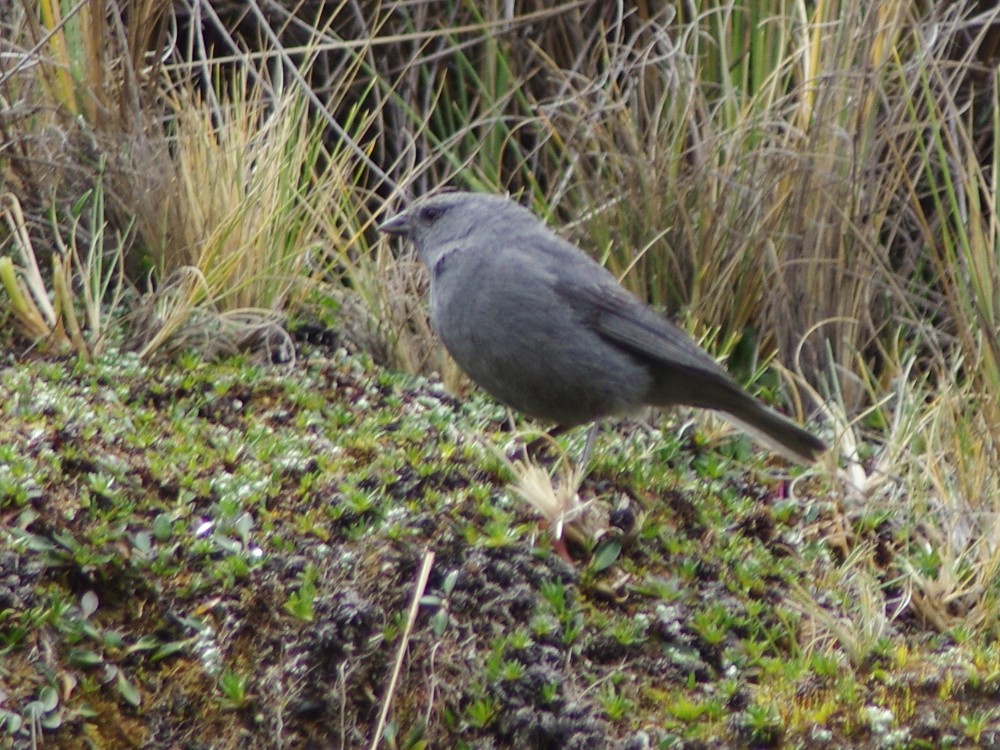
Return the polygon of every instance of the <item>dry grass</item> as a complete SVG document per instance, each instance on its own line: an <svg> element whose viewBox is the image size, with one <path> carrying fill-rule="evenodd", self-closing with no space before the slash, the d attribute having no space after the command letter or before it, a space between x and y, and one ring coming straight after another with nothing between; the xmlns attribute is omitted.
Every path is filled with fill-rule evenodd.
<svg viewBox="0 0 1000 750"><path fill-rule="evenodd" d="M61 18L53 1L8 8L0 93L12 107L3 120L2 182L26 206L23 226L35 248L59 247L43 220L51 206L70 205L103 178L108 209L93 222L131 240L116 250L144 298L129 338L146 356L200 339L215 345L253 338L296 310L317 280L359 300L391 342L391 363L411 371L446 370L424 314L412 261L375 238L373 221L401 200L444 185L514 193L612 267L637 294L686 318L691 329L719 331L720 353L747 347L754 362L773 356L791 372L785 392L807 412L819 410L845 461L830 485L847 500L848 525L857 506L891 509L897 530L897 572L913 592L909 605L932 627L995 628L997 549L1000 367L997 222L1000 120L996 74L983 65L997 45L998 11L967 2L902 6L841 0L801 3L676 2L645 3L619 17L614 4L585 2L498 4L402 2L334 4L315 16L315 9L178 3L171 48L162 3L140 2L103 16L82 2ZM57 213L60 238L96 232ZM853 587L878 578L868 571L851 577Z"/></svg>

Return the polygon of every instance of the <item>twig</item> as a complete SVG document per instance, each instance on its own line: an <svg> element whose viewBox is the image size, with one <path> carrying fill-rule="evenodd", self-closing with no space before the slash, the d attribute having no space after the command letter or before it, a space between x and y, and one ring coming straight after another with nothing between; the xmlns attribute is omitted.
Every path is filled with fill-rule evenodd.
<svg viewBox="0 0 1000 750"><path fill-rule="evenodd" d="M420 601L424 593L433 563L434 554L431 550L426 550L414 592L406 624L398 650L396 660L390 681L382 701L382 709L374 737L370 746L370 750L376 750L385 727L389 710L403 662L405 653L417 615Z"/></svg>

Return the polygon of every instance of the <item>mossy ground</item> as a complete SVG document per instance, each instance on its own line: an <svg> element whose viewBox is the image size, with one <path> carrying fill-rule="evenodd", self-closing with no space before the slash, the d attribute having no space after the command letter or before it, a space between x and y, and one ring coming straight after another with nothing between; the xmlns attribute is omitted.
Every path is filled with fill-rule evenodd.
<svg viewBox="0 0 1000 750"><path fill-rule="evenodd" d="M293 366L260 365L242 357L211 365L192 357L157 367L120 355L88 366L74 359L6 358L0 375L0 746L192 748L367 747L382 704L424 552L436 557L391 707L385 747L551 748L652 747L1000 747L1000 647L954 634L943 636L896 612L906 593L895 588L892 519L844 514L826 477L790 478L787 468L738 438L705 440L703 431L666 422L662 431L627 422L605 428L580 496L611 511L621 529L597 556L575 548L570 562L528 506L513 498L507 467L491 446L511 447L506 412L479 394L457 401L435 383L399 376L344 352L305 349ZM855 580L856 554L875 560L875 580ZM569 451L578 453L583 435L570 435Z"/></svg>

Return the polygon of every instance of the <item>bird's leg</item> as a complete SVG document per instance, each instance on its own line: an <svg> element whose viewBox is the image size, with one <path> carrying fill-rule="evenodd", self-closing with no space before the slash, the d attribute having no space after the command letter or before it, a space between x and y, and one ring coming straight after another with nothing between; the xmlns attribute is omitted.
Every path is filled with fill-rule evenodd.
<svg viewBox="0 0 1000 750"><path fill-rule="evenodd" d="M588 429L584 450L579 463L581 471L586 472L599 427L599 422L593 421Z"/></svg>

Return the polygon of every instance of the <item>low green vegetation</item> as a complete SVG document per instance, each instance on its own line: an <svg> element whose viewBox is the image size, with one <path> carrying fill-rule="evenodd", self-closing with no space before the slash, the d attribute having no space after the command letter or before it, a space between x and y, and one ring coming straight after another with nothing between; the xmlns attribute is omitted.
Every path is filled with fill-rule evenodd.
<svg viewBox="0 0 1000 750"><path fill-rule="evenodd" d="M1000 605L1000 394L998 188L1000 9L981 3L747 2L407 2L300 4L15 1L0 6L0 434L0 747L778 747L962 748L997 745ZM820 466L792 470L709 416L681 413L607 425L586 475L573 470L584 436L570 432L530 462L517 447L538 436L477 393L444 355L427 321L422 271L410 255L377 236L375 224L410 198L444 187L510 193L621 276L623 284L680 322L761 398L808 422L832 447ZM416 584L432 552L428 585Z"/></svg>
<svg viewBox="0 0 1000 750"><path fill-rule="evenodd" d="M620 550L612 564L594 568L599 542L565 549L513 493L488 444L514 451L503 411L477 395L460 405L431 383L386 371L365 358L305 347L295 368L262 367L242 357L211 363L192 358L163 367L116 355L93 362L32 359L0 372L0 442L9 447L0 474L4 518L0 623L4 734L66 747L82 739L116 747L120 730L149 748L210 740L217 746L299 746L306 741L364 744L400 639L417 566L425 548L437 553L386 730L410 747L557 742L617 746L644 733L654 746L973 747L1000 730L990 706L1000 688L1000 649L966 631L936 632L908 613L902 561L919 556L889 520L844 515L823 472L796 473L755 453L746 462L742 437L711 438L699 427L673 451L675 423L656 431L621 423L601 433L594 468L578 490L592 511L629 508Z"/></svg>

